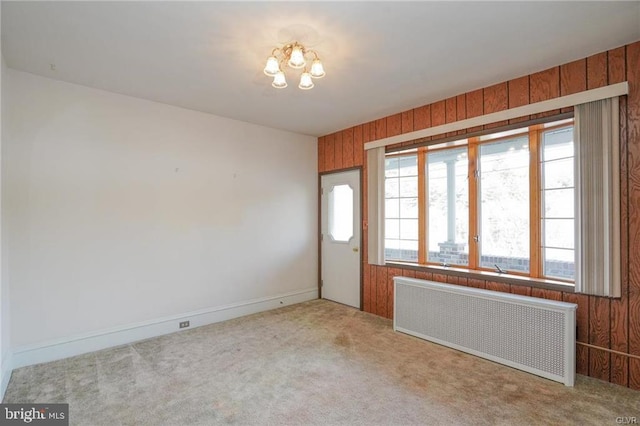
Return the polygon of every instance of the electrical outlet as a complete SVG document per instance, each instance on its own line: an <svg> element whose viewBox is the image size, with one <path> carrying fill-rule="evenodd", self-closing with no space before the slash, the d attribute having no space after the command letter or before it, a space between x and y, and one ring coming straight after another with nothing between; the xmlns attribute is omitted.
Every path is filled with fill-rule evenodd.
<svg viewBox="0 0 640 426"><path fill-rule="evenodd" d="M190 322L188 321L184 321L179 323L179 327L180 329L189 327L190 326Z"/></svg>

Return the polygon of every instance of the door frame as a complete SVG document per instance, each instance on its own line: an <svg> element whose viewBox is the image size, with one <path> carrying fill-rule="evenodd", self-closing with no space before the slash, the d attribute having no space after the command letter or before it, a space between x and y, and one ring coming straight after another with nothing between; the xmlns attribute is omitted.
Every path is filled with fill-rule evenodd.
<svg viewBox="0 0 640 426"><path fill-rule="evenodd" d="M363 166L354 166L356 167L345 168L322 172L318 173L318 187L317 191L318 197L318 220L317 224L318 256L318 271L317 276L318 294L318 298L322 300L322 221L322 176L357 170L359 171L360 181L359 201L360 207L360 222L358 225L360 228L360 235L359 266L360 284L359 282L360 295L359 310L363 312L363 297L364 293L363 284L363 258L362 254L364 249L363 243L364 229L363 225L364 221L363 198L364 187Z"/></svg>

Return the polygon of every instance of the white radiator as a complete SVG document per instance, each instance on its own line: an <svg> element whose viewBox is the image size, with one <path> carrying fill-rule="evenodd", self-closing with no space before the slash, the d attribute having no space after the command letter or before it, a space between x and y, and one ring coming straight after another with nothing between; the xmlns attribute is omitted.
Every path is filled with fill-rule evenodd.
<svg viewBox="0 0 640 426"><path fill-rule="evenodd" d="M394 277L395 289L394 330L402 332L478 356L572 386L575 378L575 312L578 305L537 298L522 296L403 277Z"/></svg>

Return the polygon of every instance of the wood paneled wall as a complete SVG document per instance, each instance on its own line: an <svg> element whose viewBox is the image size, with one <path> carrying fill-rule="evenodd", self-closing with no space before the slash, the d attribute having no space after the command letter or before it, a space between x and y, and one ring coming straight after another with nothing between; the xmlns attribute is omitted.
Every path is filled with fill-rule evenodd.
<svg viewBox="0 0 640 426"><path fill-rule="evenodd" d="M578 341L598 347L640 357L640 41L556 67L389 116L321 137L318 141L318 170L323 173L362 165L365 177L367 168L363 147L366 142L507 109L624 81L629 81L630 93L621 99L621 139L622 293L621 299L603 298L460 277L425 271L367 265L366 234L367 212L363 209L363 310L388 318L393 316L393 277L400 275L486 289L577 303ZM640 359L577 344L577 372L634 389L640 389ZM477 127L456 132L462 134L482 129ZM367 187L364 178L363 195L366 207ZM491 129L507 123L502 122L484 126ZM522 117L510 121L517 122L537 117ZM540 115L554 114L561 111L551 111Z"/></svg>

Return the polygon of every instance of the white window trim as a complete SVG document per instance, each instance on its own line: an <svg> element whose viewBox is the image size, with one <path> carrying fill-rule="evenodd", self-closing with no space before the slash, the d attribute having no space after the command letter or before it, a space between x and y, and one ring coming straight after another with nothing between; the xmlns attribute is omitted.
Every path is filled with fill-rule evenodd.
<svg viewBox="0 0 640 426"><path fill-rule="evenodd" d="M368 238L368 263L374 265L384 265L385 261L384 256L384 250L385 244L384 240L385 232L384 228L385 218L384 206L385 204L385 149L381 146L380 148L367 151L367 166L368 222L367 226Z"/></svg>

